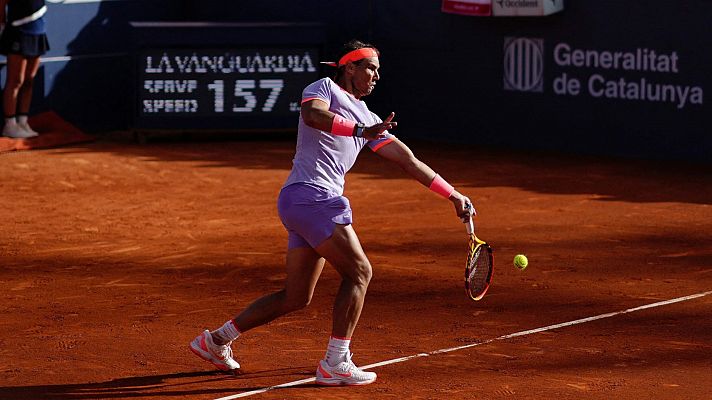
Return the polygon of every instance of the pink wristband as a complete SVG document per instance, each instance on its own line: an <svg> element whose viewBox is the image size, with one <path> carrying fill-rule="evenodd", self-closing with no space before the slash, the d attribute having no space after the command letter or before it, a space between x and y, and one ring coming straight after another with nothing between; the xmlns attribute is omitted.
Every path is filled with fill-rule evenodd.
<svg viewBox="0 0 712 400"><path fill-rule="evenodd" d="M356 122L346 119L335 113L333 120L331 129L331 133L335 135L344 136L353 136L353 133Z"/></svg>
<svg viewBox="0 0 712 400"><path fill-rule="evenodd" d="M448 199L455 189L439 175L437 173L428 189L438 194L447 199Z"/></svg>

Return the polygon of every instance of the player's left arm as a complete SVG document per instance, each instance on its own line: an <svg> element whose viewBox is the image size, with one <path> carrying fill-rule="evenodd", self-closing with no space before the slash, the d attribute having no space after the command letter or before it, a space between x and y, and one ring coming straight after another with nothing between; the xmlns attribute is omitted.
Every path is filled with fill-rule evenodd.
<svg viewBox="0 0 712 400"><path fill-rule="evenodd" d="M401 141L394 137L389 143L379 148L376 153L382 157L395 163L408 174L425 186L433 190L433 184L439 177L432 168L418 159L410 149ZM448 198L453 204L458 217L467 219L470 215L470 211L466 208L466 204L471 203L469 199L453 188Z"/></svg>

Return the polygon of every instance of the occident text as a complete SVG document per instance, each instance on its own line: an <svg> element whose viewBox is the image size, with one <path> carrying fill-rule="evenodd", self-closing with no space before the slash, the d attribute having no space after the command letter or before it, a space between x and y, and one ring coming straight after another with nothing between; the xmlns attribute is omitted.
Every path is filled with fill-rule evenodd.
<svg viewBox="0 0 712 400"><path fill-rule="evenodd" d="M500 0L500 4L502 7L523 8L535 8L539 7L539 2L536 0Z"/></svg>

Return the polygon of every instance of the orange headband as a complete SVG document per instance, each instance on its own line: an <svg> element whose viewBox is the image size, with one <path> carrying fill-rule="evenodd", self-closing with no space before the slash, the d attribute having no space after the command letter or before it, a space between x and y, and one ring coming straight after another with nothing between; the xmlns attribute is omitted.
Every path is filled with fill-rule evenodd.
<svg viewBox="0 0 712 400"><path fill-rule="evenodd" d="M338 64L333 62L322 62L325 64L336 67L336 66L340 67L350 62L355 62L365 58L372 57L378 57L378 53L376 49L367 47L351 51L346 54L339 60Z"/></svg>

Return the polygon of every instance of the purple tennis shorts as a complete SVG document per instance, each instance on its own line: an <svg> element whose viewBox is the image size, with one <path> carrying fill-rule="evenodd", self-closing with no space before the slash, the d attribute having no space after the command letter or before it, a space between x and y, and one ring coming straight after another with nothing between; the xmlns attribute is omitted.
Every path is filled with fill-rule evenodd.
<svg viewBox="0 0 712 400"><path fill-rule="evenodd" d="M282 189L278 199L278 211L282 222L289 234L288 243L288 249L300 247L316 247L332 236L336 224L352 224L352 212L349 201L347 198L327 189L303 183L296 183Z"/></svg>

